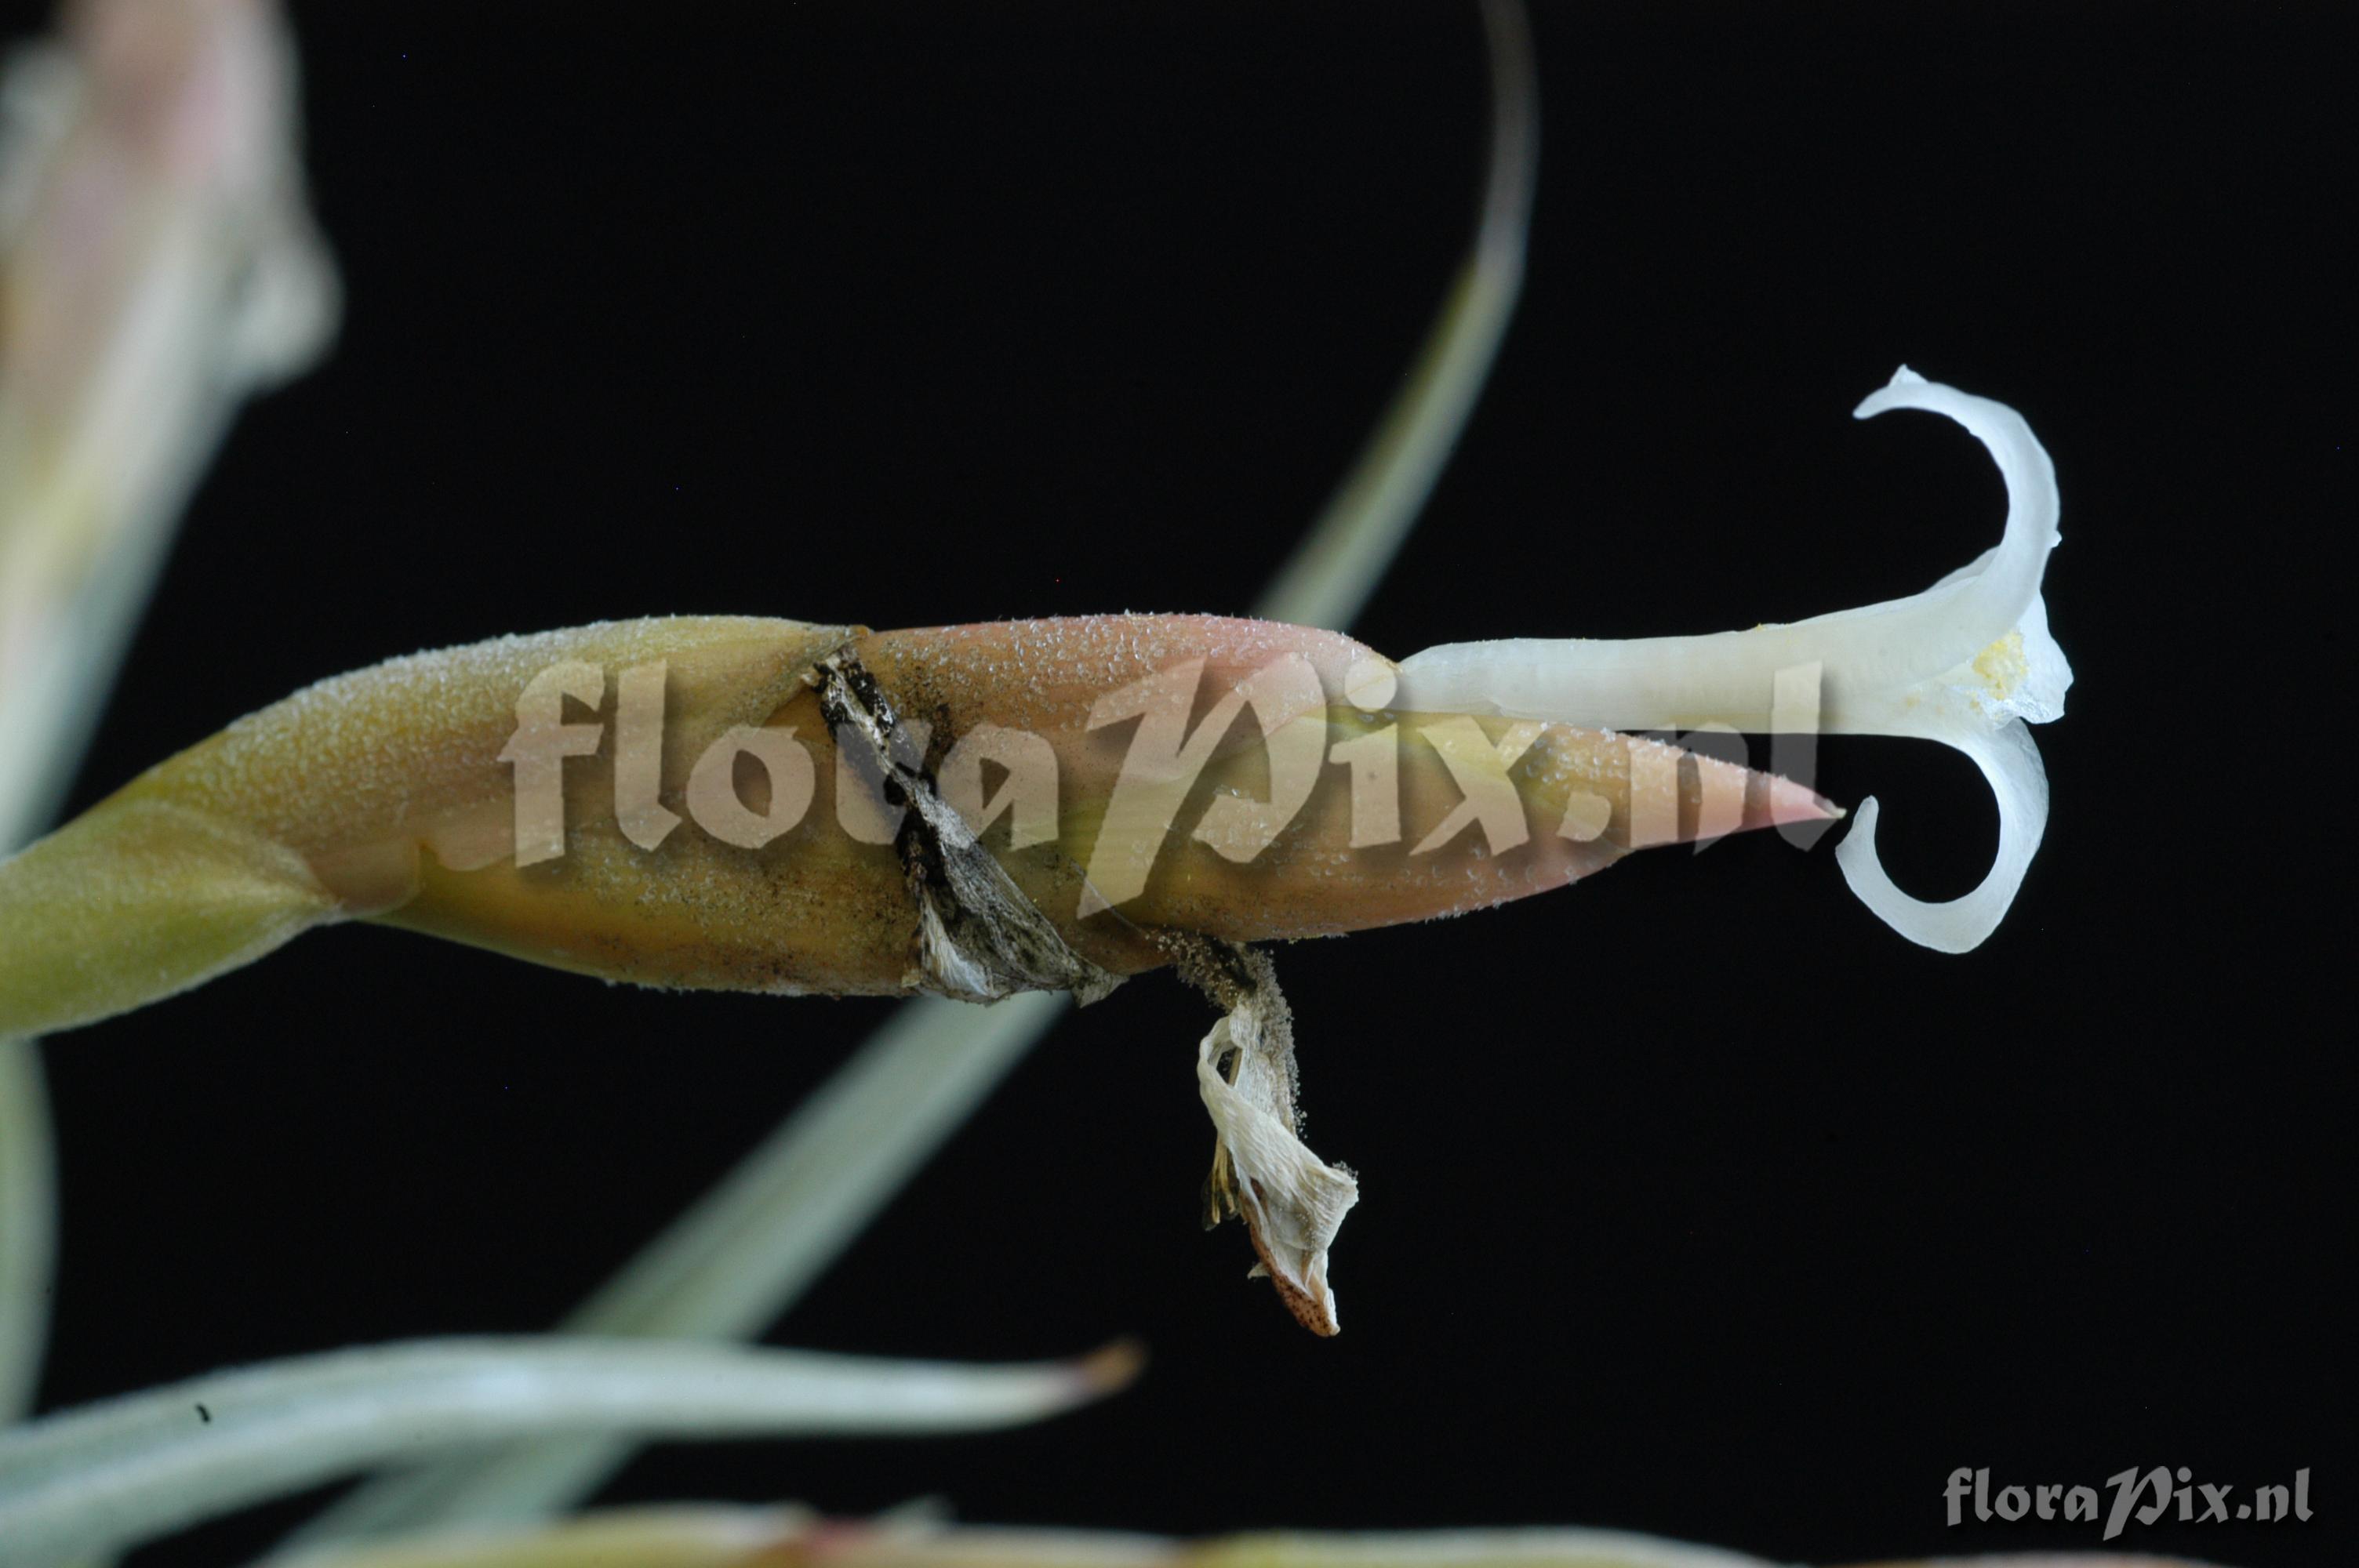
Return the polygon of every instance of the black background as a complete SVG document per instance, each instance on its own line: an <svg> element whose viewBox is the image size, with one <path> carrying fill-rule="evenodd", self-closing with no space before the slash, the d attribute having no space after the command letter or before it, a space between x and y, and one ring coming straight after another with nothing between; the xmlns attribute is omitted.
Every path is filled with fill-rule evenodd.
<svg viewBox="0 0 2359 1568"><path fill-rule="evenodd" d="M1469 637L1716 631L1912 592L1996 541L2003 492L1971 438L1930 416L1847 417L1898 363L2020 407L2056 458L2065 508L2047 600L2078 676L2066 719L2039 732L2056 800L2046 844L2005 927L1967 957L1912 948L1849 897L1831 857L1762 836L1642 857L1590 884L1480 916L1285 950L1314 1145L1364 1177L1335 1259L1347 1333L1314 1342L1255 1283L1243 1235L1196 1228L1208 1134L1190 1076L1203 1005L1153 977L1063 1024L772 1337L781 1343L924 1357L1037 1357L1136 1333L1155 1359L1129 1393L1046 1426L978 1438L666 1448L632 1467L612 1498L793 1498L853 1514L937 1493L971 1519L1187 1531L1562 1522L1629 1528L1807 1561L2100 1544L2089 1526L1942 1526L1947 1473L2074 1484L2161 1463L2243 1487L2314 1469L2310 1524L2157 1526L2118 1544L2256 1566L2349 1561L2352 1499L2345 1050L2347 579L2327 552L2352 526L2350 55L2321 6L1542 6L1536 20L1546 127L1527 292L1494 382L1417 535L1355 632L1391 654ZM419 648L638 613L744 612L897 626L1125 609L1244 612L1348 461L1422 335L1472 224L1486 112L1473 7L1197 5L765 7L301 6L314 194L350 294L332 362L247 413L191 513L76 801L314 678ZM544 1327L722 1172L889 1011L887 1004L627 992L397 933L332 930L194 994L52 1044L67 1214L50 1405L234 1362L411 1335ZM1831 741L1821 787L1884 801L1886 861L1920 896L1962 892L1989 862L1995 815L1964 760L1921 743ZM223 1562L294 1516L286 1508L142 1555L141 1563Z"/></svg>

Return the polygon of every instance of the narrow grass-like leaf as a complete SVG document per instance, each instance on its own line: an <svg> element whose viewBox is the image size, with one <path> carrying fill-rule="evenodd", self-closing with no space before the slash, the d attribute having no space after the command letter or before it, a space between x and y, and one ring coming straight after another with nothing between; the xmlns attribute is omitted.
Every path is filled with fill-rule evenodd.
<svg viewBox="0 0 2359 1568"><path fill-rule="evenodd" d="M613 1510L547 1527L453 1526L397 1540L352 1542L307 1550L274 1563L274 1568L751 1568L761 1562L785 1568L778 1548L807 1532L816 1521L807 1510L710 1505L674 1505Z"/></svg>
<svg viewBox="0 0 2359 1568"><path fill-rule="evenodd" d="M985 1367L695 1345L541 1337L421 1342L332 1353L214 1374L45 1418L0 1435L0 1565L31 1568L106 1552L374 1464L443 1445L584 1431L703 1438L807 1434L907 1434L984 1429L1038 1419L1099 1396L1132 1375L1136 1357L1120 1347L1073 1362Z"/></svg>
<svg viewBox="0 0 2359 1568"><path fill-rule="evenodd" d="M1489 158L1476 238L1398 395L1314 526L1262 597L1260 613L1277 620L1339 628L1348 625L1389 568L1466 426L1496 358L1523 283L1538 151L1538 102L1527 18L1519 0L1483 0L1493 101Z"/></svg>
<svg viewBox="0 0 2359 1568"><path fill-rule="evenodd" d="M37 1040L0 1038L0 1427L17 1418L32 1406L45 1340L55 1238L55 1184L52 1141Z"/></svg>
<svg viewBox="0 0 2359 1568"><path fill-rule="evenodd" d="M795 1109L761 1146L565 1322L574 1333L741 1339L757 1336L834 1260L1067 1007L1064 997L1027 992L982 1010L932 997L905 1004L829 1082ZM585 1437L545 1441L381 1477L339 1502L289 1538L294 1546L391 1534L424 1525L538 1519L592 1494L634 1451L629 1438Z"/></svg>

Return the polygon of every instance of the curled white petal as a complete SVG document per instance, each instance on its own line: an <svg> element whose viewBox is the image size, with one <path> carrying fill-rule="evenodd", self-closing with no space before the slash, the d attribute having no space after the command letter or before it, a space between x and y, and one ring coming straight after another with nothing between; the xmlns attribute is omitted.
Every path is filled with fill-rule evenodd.
<svg viewBox="0 0 2359 1568"><path fill-rule="evenodd" d="M1926 613L1926 622L1909 628L1910 636L1928 649L1943 644L1954 650L1947 664L1965 660L2014 629L2038 600L2049 551L2060 541L2060 500L2051 460L2020 414L2007 406L1924 379L1903 365L1886 386L1865 399L1853 411L1855 418L1865 419L1897 407L1938 413L1962 425L1985 447L2001 473L2008 499L2008 514L2001 544L1980 560L1981 570L1951 576L1919 596L1802 623L1808 625L1909 610Z"/></svg>
<svg viewBox="0 0 2359 1568"><path fill-rule="evenodd" d="M2010 510L2001 545L1917 595L1793 622L1712 634L1626 640L1518 639L1439 645L1401 661L1395 707L1416 711L1493 714L1619 730L1690 729L1715 722L1756 734L1779 729L1772 688L1777 670L1821 665L1825 685L1818 727L1826 732L1892 734L1891 711L1919 684L1970 665L1991 646L2017 633L2034 611L2060 509L2051 462L2020 416L2008 407L1916 376L1905 369L1854 412L1864 418L1897 406L1919 408L1951 416L1985 444L2006 482Z"/></svg>
<svg viewBox="0 0 2359 1568"><path fill-rule="evenodd" d="M1917 944L1947 953L1962 953L1978 946L1997 926L2011 905L2043 837L2049 793L2038 749L2026 724L2018 719L1990 733L1967 728L1935 737L1973 758L1991 786L1999 812L2000 839L1994 865L1975 890L1952 901L1921 902L1901 892L1884 871L1875 850L1875 833L1881 810L1873 796L1861 802L1853 828L1835 850L1837 862L1854 893L1897 931Z"/></svg>
<svg viewBox="0 0 2359 1568"><path fill-rule="evenodd" d="M1859 895L1907 936L1951 952L1973 946L1990 933L2013 898L2045 823L2046 785L2023 724L2059 718L2072 672L2049 632L2040 589L2061 508L2051 461L2022 416L2006 406L1926 380L1905 367L1854 411L1862 419L1898 407L1939 413L1962 426L1988 449L2006 483L2009 512L2000 544L1918 595L1746 632L1621 641L1528 639L1440 645L1401 661L1396 707L1415 711L1489 714L1629 730L1729 727L1750 733L1814 732L1899 735L1937 740L1974 755L1999 797L2003 828L2000 860L1975 893L1946 905L1908 900L1882 875L1872 849L1873 802L1864 807L1842 864ZM1815 666L1822 681L1816 708L1789 713L1778 703L1779 674Z"/></svg>

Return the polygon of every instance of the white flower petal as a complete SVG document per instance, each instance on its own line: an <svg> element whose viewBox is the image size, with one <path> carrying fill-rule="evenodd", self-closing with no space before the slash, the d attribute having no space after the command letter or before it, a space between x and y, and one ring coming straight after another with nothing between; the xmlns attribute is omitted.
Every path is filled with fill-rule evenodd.
<svg viewBox="0 0 2359 1568"><path fill-rule="evenodd" d="M1803 729L1827 733L1903 735L1939 741L1973 755L1998 795L2003 831L1999 862L1975 892L1948 904L1929 904L1903 896L1883 874L1873 851L1874 802L1864 803L1841 860L1859 895L1911 939L1955 952L1979 944L2006 910L2044 828L2047 788L2024 724L2059 718L2072 672L2049 632L2040 589L2061 506L2050 459L2015 409L1920 377L1905 367L1854 412L1863 419L1899 407L1939 413L1961 424L1988 449L2006 485L2009 512L2001 543L1915 596L1745 632L1625 641L1515 640L1442 645L1402 660L1394 707L1403 710L1500 715L1619 730L1695 730L1720 725L1756 734ZM1778 674L1819 665L1822 683L1815 709L1788 714L1777 706Z"/></svg>
<svg viewBox="0 0 2359 1568"><path fill-rule="evenodd" d="M1395 708L1420 712L1494 714L1618 730L1695 729L1714 722L1754 733L1774 732L1773 689L1776 672L1817 663L1824 669L1825 687L1818 728L1828 733L1890 733L1887 712L1919 685L1960 668L2020 629L2038 607L2038 589L2060 508L2051 462L2020 416L2007 406L1919 378L1905 368L1854 412L1862 418L1899 406L1940 413L1962 425L1988 449L2008 487L2009 513L2001 545L1917 595L1792 622L1713 634L1626 640L1518 639L1440 645L1401 661Z"/></svg>
<svg viewBox="0 0 2359 1568"><path fill-rule="evenodd" d="M1935 608L1939 627L1957 639L1950 663L1960 662L2014 630L2038 600L2048 553L2059 541L2060 502L2051 461L2022 416L2010 406L1926 380L1903 365L1886 386L1863 401L1853 413L1862 420L1898 407L1939 413L1962 426L1984 445L2001 471L2010 507L2001 544L1963 573L1953 573L1924 593L1821 622L1911 608ZM1933 626L1911 627L1912 635L1930 641Z"/></svg>
<svg viewBox="0 0 2359 1568"><path fill-rule="evenodd" d="M1957 899L1941 903L1919 902L1898 890L1883 869L1874 845L1880 804L1871 796L1854 813L1854 825L1836 849L1836 861L1855 895L1898 933L1919 945L1952 954L1972 950L1990 935L2010 907L2044 834L2049 794L2038 751L2025 722L2014 719L1993 732L1968 726L1933 736L1973 758L1991 785L1999 812L2000 839L1994 865L1977 889Z"/></svg>

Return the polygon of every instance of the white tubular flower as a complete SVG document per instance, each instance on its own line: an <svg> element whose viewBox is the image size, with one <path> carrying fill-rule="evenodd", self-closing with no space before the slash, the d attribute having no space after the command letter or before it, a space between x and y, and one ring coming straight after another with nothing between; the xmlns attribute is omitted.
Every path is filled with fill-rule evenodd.
<svg viewBox="0 0 2359 1568"><path fill-rule="evenodd" d="M2001 816L1996 863L1975 891L1949 903L1922 903L1897 891L1875 854L1877 802L1866 799L1836 858L1855 894L1903 935L1926 946L1958 953L1980 945L2006 913L2043 834L2049 800L2045 774L2027 726L2060 717L2071 670L2049 633L2040 590L2049 551L2058 541L2060 502L2051 462L2023 418L2008 406L1928 381L1905 367L1854 412L1861 419L1895 408L1917 408L1950 416L1984 443L2001 470L2010 504L2000 545L1919 594L1796 622L1709 635L1628 640L1513 640L1436 646L1402 662L1397 706L1412 711L1492 714L1618 730L1700 729L1712 724L1756 733L1806 731L1902 736L1939 741L1972 757L1992 786ZM1792 700L1793 674L1819 671L1817 705Z"/></svg>

